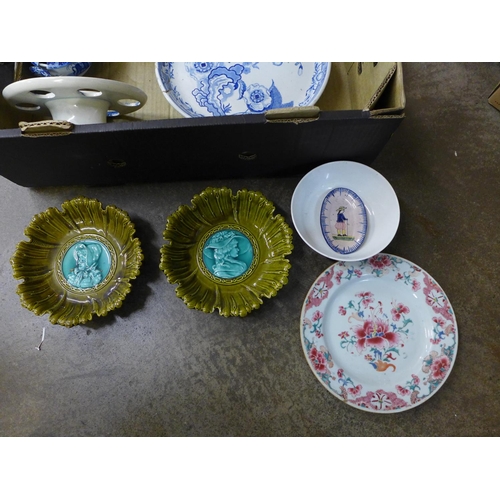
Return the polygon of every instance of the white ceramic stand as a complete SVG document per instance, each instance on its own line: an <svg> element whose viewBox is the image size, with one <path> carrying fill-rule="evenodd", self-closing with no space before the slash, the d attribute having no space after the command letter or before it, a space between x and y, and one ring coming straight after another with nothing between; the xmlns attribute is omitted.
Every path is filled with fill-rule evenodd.
<svg viewBox="0 0 500 500"><path fill-rule="evenodd" d="M50 114L54 120L63 120L76 124L106 123L108 111L120 114L128 114L141 108L147 102L147 95L141 90L131 85L118 81L89 77L79 77L67 76L65 77L43 77L31 78L14 82L3 89L3 97L13 106L22 111L37 112Z"/></svg>

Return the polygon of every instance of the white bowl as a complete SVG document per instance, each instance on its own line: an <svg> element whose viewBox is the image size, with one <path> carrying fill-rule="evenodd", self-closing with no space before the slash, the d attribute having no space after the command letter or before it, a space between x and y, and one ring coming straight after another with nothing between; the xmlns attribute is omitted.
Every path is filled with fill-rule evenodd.
<svg viewBox="0 0 500 500"><path fill-rule="evenodd" d="M293 194L291 202L291 213L293 222L297 232L307 245L320 254L331 259L343 261L358 261L367 259L379 253L391 242L395 235L399 224L400 216L400 210L396 193L388 181L379 173L366 165L350 161L337 161L324 164L312 170L301 179ZM334 251L327 242L323 234L321 224L321 210L324 199L332 190L339 187L347 188L355 192L362 201L366 209L367 223L365 239L358 249L351 253L345 254Z"/></svg>

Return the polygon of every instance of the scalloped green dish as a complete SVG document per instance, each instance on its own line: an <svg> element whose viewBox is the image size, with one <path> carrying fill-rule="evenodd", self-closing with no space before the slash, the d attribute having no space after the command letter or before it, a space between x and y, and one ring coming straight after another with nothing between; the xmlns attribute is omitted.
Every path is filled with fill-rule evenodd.
<svg viewBox="0 0 500 500"><path fill-rule="evenodd" d="M121 306L122 302L131 289L130 280L137 278L143 258L140 241L133 237L135 228L127 213L112 205L103 208L98 200L79 197L62 203L62 212L53 207L35 216L23 233L30 239L19 243L11 260L14 278L24 281L16 287L22 305L37 315L49 314L51 323L69 327L89 321L95 315L104 316L110 311Z"/></svg>
<svg viewBox="0 0 500 500"><path fill-rule="evenodd" d="M245 316L263 303L262 297L271 298L288 282L288 273L291 266L289 260L284 257L292 252L292 231L281 215L273 215L275 206L260 193L240 189L234 196L229 188L208 188L193 198L191 207L183 205L168 218L163 236L168 243L161 248L160 268L171 284L177 284L176 293L188 307L210 313L218 309L221 316Z"/></svg>

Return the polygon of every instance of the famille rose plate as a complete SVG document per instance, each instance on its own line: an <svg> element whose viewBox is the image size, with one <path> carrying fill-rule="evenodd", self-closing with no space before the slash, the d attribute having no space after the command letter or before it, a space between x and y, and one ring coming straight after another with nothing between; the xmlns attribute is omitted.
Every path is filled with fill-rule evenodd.
<svg viewBox="0 0 500 500"><path fill-rule="evenodd" d="M448 377L454 364L458 345L458 331L455 315L445 292L428 273L409 261L389 254L381 253L365 260L356 262L337 262L325 270L310 288L303 305L301 315L301 341L306 358L313 372L327 390L350 406L366 411L380 413L395 413L413 408L424 402L440 388Z"/></svg>
<svg viewBox="0 0 500 500"><path fill-rule="evenodd" d="M185 117L195 117L241 115L263 113L272 109L300 106L310 106L316 103L326 86L330 71L331 63L327 62L158 62L155 67L157 81L166 98L173 107Z"/></svg>

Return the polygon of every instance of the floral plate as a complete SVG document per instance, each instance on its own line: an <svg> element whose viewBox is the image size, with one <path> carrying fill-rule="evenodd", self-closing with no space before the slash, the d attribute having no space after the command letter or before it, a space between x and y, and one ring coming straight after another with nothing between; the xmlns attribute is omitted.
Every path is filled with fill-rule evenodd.
<svg viewBox="0 0 500 500"><path fill-rule="evenodd" d="M130 281L138 276L143 257L139 240L133 237L135 229L127 213L112 205L103 208L98 200L80 197L62 203L62 212L52 207L34 217L24 232L30 241L20 241L11 260L14 277L24 281L16 287L23 306L38 315L49 314L49 320L54 324L70 327L91 320L93 315L104 316L111 310L119 307L131 288Z"/></svg>
<svg viewBox="0 0 500 500"><path fill-rule="evenodd" d="M217 308L222 316L245 316L262 304L262 297L272 298L287 283L290 262L284 257L292 252L292 231L281 215L273 215L275 206L260 193L242 190L233 195L229 188L208 188L193 198L191 207L183 205L167 219L164 237L168 242L161 249L161 267L170 283L177 284L176 293L188 307L211 313Z"/></svg>
<svg viewBox="0 0 500 500"><path fill-rule="evenodd" d="M170 104L179 112L186 117L220 116L262 113L271 109L299 106L311 106L319 99L328 81L331 63L325 62L157 62L156 67L156 76L160 87Z"/></svg>
<svg viewBox="0 0 500 500"><path fill-rule="evenodd" d="M311 287L304 302L301 314L301 340L305 355L313 372L327 390L349 405L369 412L392 413L410 409L424 402L440 388L451 372L455 360L458 344L458 331L455 315L446 295L433 278L423 270L405 259L382 253L366 260L355 262L337 262L325 270Z"/></svg>

